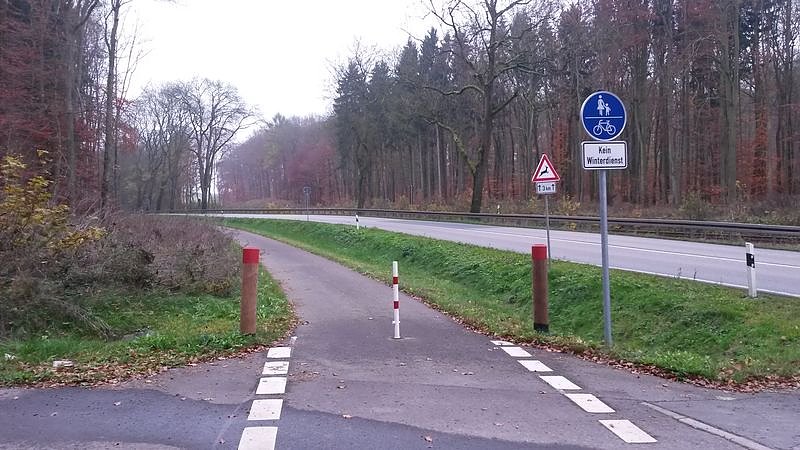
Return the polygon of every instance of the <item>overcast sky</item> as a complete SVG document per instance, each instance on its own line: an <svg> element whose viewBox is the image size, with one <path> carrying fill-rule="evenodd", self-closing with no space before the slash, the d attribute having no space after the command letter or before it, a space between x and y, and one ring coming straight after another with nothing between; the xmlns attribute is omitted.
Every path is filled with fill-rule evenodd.
<svg viewBox="0 0 800 450"><path fill-rule="evenodd" d="M134 73L130 96L135 96L146 84L203 77L225 81L233 84L248 103L257 107L267 120L277 113L287 116L324 115L331 109L332 66L344 61L351 55L357 41L390 53L405 44L409 34L421 39L434 22L425 16L424 0L181 0L173 2L153 0L134 0L125 25L131 30L137 23L140 46L146 53Z"/></svg>

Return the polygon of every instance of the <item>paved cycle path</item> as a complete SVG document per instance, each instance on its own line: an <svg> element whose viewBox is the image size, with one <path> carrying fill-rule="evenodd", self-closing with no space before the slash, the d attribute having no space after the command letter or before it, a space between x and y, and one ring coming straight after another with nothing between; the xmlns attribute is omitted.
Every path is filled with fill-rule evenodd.
<svg viewBox="0 0 800 450"><path fill-rule="evenodd" d="M700 388L621 371L561 354L509 345L472 332L447 317L406 296L401 296L401 340L393 340L391 288L322 258L262 237L237 231L240 242L262 248L262 262L285 289L302 321L294 337L267 352L173 369L151 377L98 388L0 389L0 449L252 449L477 449L692 448L716 449L743 448L736 441L751 448L800 449L800 396L796 393L738 394Z"/></svg>
<svg viewBox="0 0 800 450"><path fill-rule="evenodd" d="M408 296L400 295L401 339L392 339L392 289L326 259L247 232L234 232L241 244L261 248L263 263L286 291L302 321L295 334L284 402L284 415L277 421L252 424L277 426L277 448L572 448L742 448L729 440L684 424L643 402L686 414L697 403L734 402L738 396L670 382L655 377L635 375L561 354L533 349L515 349L468 330L456 322ZM778 434L763 422L754 428L750 443L757 446L758 429L769 435ZM538 365L519 361L537 361L552 372L531 372ZM791 425L792 413L786 413L786 425ZM755 412L751 419L772 412ZM784 433L785 442L791 442L792 435ZM520 350L527 350L530 356L516 354ZM391 269L391 261L387 261L387 276ZM626 443L631 439L649 443ZM400 285L404 277L400 266Z"/></svg>

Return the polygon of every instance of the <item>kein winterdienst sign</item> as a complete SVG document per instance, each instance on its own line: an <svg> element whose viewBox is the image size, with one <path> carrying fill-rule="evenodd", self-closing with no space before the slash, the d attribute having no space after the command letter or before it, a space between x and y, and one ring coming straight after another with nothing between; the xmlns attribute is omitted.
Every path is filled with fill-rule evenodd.
<svg viewBox="0 0 800 450"><path fill-rule="evenodd" d="M627 141L602 142L592 141L582 142L582 165L585 170L618 169L624 169L628 167L627 158Z"/></svg>

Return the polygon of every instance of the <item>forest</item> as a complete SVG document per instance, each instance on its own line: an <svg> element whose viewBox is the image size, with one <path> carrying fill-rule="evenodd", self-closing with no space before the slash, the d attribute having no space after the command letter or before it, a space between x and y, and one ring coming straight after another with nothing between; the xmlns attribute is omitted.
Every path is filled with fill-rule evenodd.
<svg viewBox="0 0 800 450"><path fill-rule="evenodd" d="M355 45L346 61L333 68L332 113L326 116L260 118L230 83L210 79L176 80L130 95L129 88L142 47L133 36L120 32L120 15L137 0L7 0L0 3L0 156L17 155L49 179L51 195L80 211L114 208L145 211L232 206L290 206L302 204L304 187L310 187L312 205L486 211L501 203L522 212L537 202L531 175L541 155L548 154L562 177L556 197L569 204L592 204L597 198L596 173L581 168L580 143L588 139L578 118L582 101L598 89L614 92L625 104L629 121L620 139L628 142L628 169L609 172L611 205L678 211L708 205L765 217L777 211L793 211L800 200L800 159L795 131L799 77L794 70L800 25L799 0L527 0L428 1L421 4L437 24L423 36L410 36L395 49L377 49L365 42Z"/></svg>

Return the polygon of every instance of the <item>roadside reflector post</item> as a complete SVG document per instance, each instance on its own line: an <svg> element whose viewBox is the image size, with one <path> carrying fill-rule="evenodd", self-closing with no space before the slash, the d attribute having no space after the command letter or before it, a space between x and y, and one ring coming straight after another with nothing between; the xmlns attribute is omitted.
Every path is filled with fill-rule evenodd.
<svg viewBox="0 0 800 450"><path fill-rule="evenodd" d="M240 333L252 335L256 333L256 315L258 274L259 262L259 248L243 248L242 280L240 310Z"/></svg>
<svg viewBox="0 0 800 450"><path fill-rule="evenodd" d="M399 283L398 262L393 260L392 267L392 278L393 300L393 309L394 339L401 339L400 330L399 305Z"/></svg>
<svg viewBox="0 0 800 450"><path fill-rule="evenodd" d="M534 331L548 333L549 331L548 304L548 249L546 245L542 244L533 244L532 249L532 286Z"/></svg>
<svg viewBox="0 0 800 450"><path fill-rule="evenodd" d="M749 297L754 298L758 297L757 296L756 272L755 265L754 244L748 242L746 245L746 262L748 274L748 291Z"/></svg>
<svg viewBox="0 0 800 450"><path fill-rule="evenodd" d="M360 227L358 214L355 215L355 220L357 228L357 230L360 230Z"/></svg>

